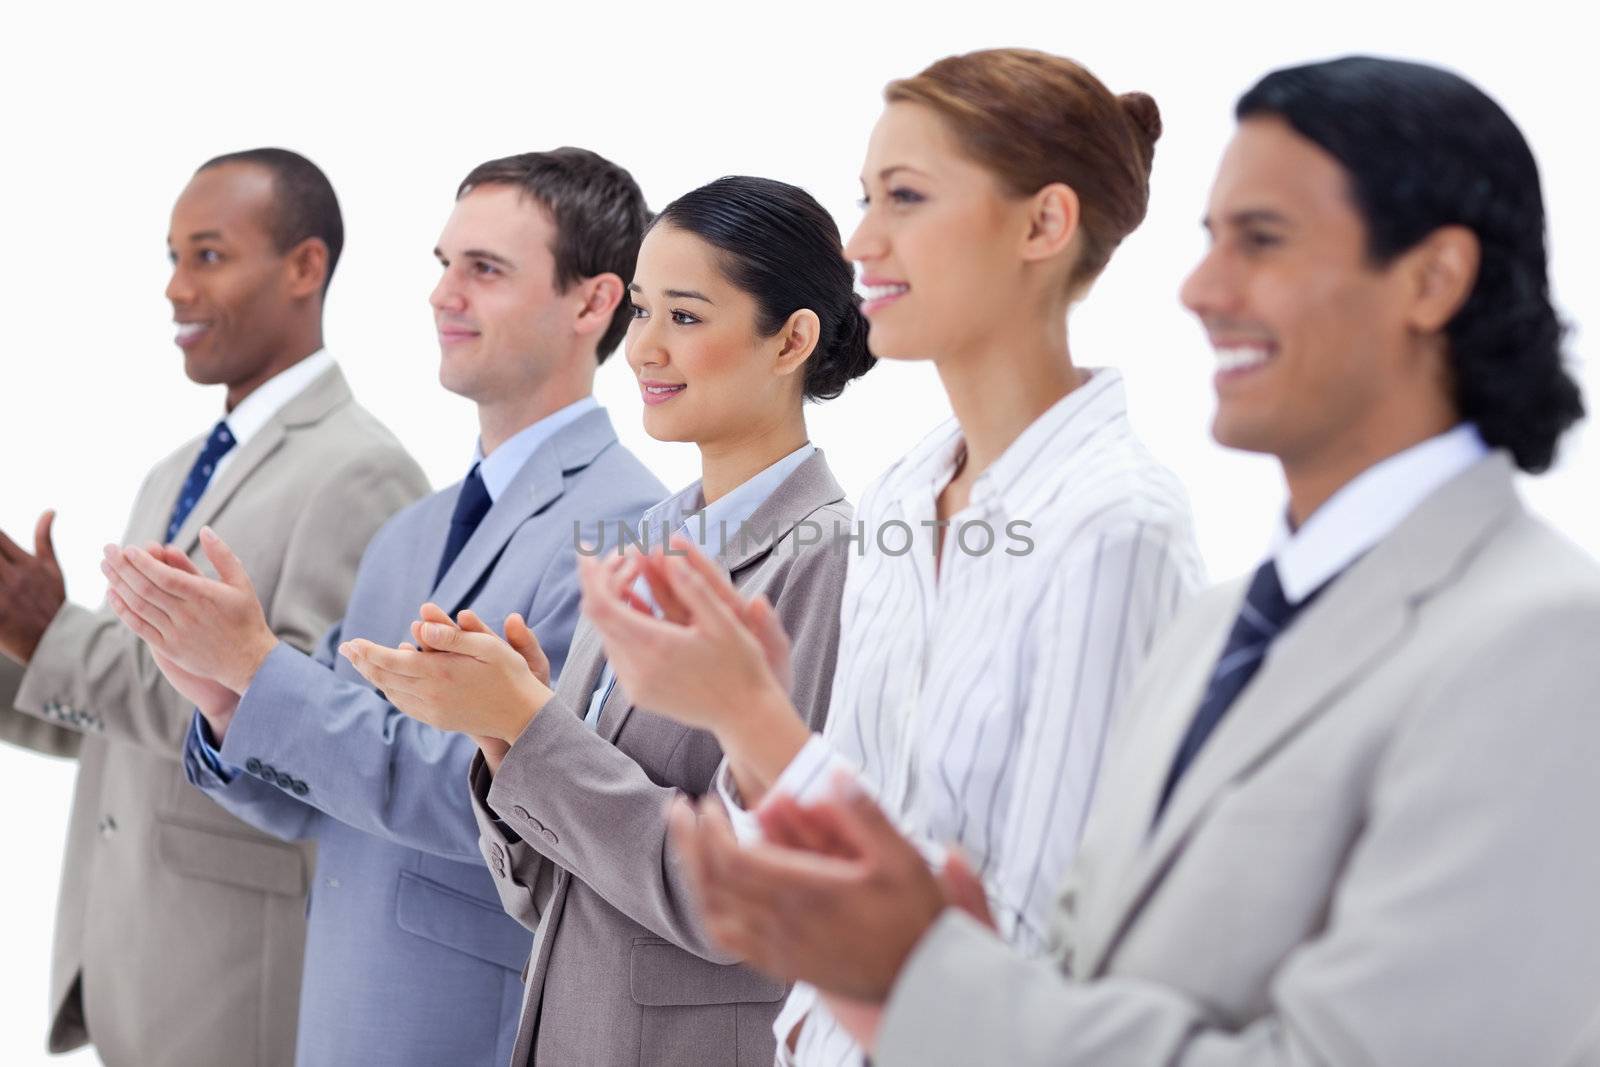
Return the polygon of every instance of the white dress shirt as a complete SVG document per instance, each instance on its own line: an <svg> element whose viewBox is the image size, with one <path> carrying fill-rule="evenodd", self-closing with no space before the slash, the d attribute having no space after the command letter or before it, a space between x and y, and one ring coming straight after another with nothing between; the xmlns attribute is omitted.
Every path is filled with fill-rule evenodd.
<svg viewBox="0 0 1600 1067"><path fill-rule="evenodd" d="M303 391L320 375L335 365L331 356L324 347L285 369L263 383L237 404L223 419L236 444L216 462L207 486L218 484L221 475L243 448L278 412Z"/></svg>
<svg viewBox="0 0 1600 1067"><path fill-rule="evenodd" d="M1298 530L1290 530L1286 511L1280 517L1271 552L1287 602L1297 604L1392 532L1428 496L1486 456L1490 451L1475 425L1465 423L1373 465L1346 484L1313 512Z"/></svg>
<svg viewBox="0 0 1600 1067"><path fill-rule="evenodd" d="M858 512L866 538L852 559L844 589L839 652L827 725L780 776L773 789L810 801L828 793L831 767L851 768L912 836L927 842L957 841L982 877L1001 933L1028 954L1043 955L1056 888L1077 847L1097 777L1110 718L1160 629L1204 578L1186 497L1177 479L1152 458L1132 433L1120 374L1100 369L1033 423L974 483L970 502L946 528L937 574L931 537L939 495L954 475L965 446L957 423L949 421L867 489ZM805 1018L794 1061L807 1064L861 1063L862 1052L828 1014L810 986L797 985L775 1025L782 1062L789 1031ZM743 837L752 833L753 817L733 807ZM906 529L915 533L911 550L898 555Z"/></svg>
<svg viewBox="0 0 1600 1067"><path fill-rule="evenodd" d="M675 531L693 542L700 550L713 557L720 554L730 537L737 538L741 527L783 481L816 452L815 446L807 443L710 504L705 504L701 480L646 511L636 532L652 546L665 544ZM612 666L606 662L588 707L584 722L592 729L597 726L602 707L617 679ZM654 602L647 582L642 577L635 583L634 592L653 607Z"/></svg>

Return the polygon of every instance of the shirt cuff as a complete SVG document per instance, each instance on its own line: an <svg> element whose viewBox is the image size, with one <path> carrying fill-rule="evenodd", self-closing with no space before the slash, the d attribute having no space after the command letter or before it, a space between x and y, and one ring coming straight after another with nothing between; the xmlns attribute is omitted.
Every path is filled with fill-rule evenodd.
<svg viewBox="0 0 1600 1067"><path fill-rule="evenodd" d="M855 776L857 771L848 761L837 755L819 735L813 734L780 774L769 791L769 796L781 793L790 795L803 804L810 804L831 795L834 771L843 771ZM748 846L763 839L756 810L750 810L744 804L734 781L728 761L724 758L713 778L715 789L726 810L738 843Z"/></svg>
<svg viewBox="0 0 1600 1067"><path fill-rule="evenodd" d="M225 783L230 783L244 769L225 760L221 755L219 746L216 744L208 723L197 708L194 714L194 727L198 742L197 746L202 757L210 769Z"/></svg>

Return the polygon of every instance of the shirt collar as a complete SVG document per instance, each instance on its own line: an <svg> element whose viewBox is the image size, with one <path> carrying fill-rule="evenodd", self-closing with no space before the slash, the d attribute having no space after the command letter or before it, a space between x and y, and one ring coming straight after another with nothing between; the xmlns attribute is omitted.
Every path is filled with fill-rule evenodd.
<svg viewBox="0 0 1600 1067"><path fill-rule="evenodd" d="M1069 454L1082 442L1126 421L1126 393L1120 371L1109 368L1084 368L1090 378L1051 406L1023 431L974 482L970 501L977 506L997 498L1010 509L1018 509L1043 478L1052 477L1053 465L1038 454L1047 442L1053 456ZM908 509L945 489L966 446L958 422L951 418L912 453L894 495Z"/></svg>
<svg viewBox="0 0 1600 1067"><path fill-rule="evenodd" d="M264 382L236 405L224 418L237 447L242 447L265 426L267 422L305 389L314 379L335 365L326 348L320 349Z"/></svg>
<svg viewBox="0 0 1600 1067"><path fill-rule="evenodd" d="M787 478L816 452L816 447L808 442L709 505L703 504L702 482L698 481L647 511L643 518L643 529L652 533L679 532L690 539L701 551L714 556L721 554L729 538L737 537L740 528Z"/></svg>
<svg viewBox="0 0 1600 1067"><path fill-rule="evenodd" d="M1279 518L1272 553L1286 600L1295 605L1383 539L1430 495L1490 453L1476 426L1464 422L1450 430L1385 459L1359 474L1319 507L1297 530L1290 531L1286 511Z"/></svg>
<svg viewBox="0 0 1600 1067"><path fill-rule="evenodd" d="M539 447L550 440L561 430L589 412L600 409L598 402L591 394L538 420L514 434L486 456L482 453L481 438L474 448L474 462L479 468L479 474L492 502L497 501Z"/></svg>

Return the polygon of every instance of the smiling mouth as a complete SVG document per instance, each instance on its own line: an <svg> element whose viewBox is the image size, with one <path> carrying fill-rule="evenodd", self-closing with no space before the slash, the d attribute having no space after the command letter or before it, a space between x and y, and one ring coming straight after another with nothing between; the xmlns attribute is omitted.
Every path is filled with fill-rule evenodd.
<svg viewBox="0 0 1600 1067"><path fill-rule="evenodd" d="M641 393L646 404L653 405L664 403L686 390L687 384L641 384Z"/></svg>
<svg viewBox="0 0 1600 1067"><path fill-rule="evenodd" d="M1216 376L1219 380L1238 378L1257 370L1271 361L1275 354L1273 348L1257 345L1235 345L1215 347L1216 367Z"/></svg>
<svg viewBox="0 0 1600 1067"><path fill-rule="evenodd" d="M193 346L210 328L211 324L204 322L180 322L176 324L175 342L181 347L186 348Z"/></svg>
<svg viewBox="0 0 1600 1067"><path fill-rule="evenodd" d="M863 284L859 286L862 297L861 312L869 315L874 311L883 307L902 296L909 291L910 285L903 283L887 283L883 284Z"/></svg>

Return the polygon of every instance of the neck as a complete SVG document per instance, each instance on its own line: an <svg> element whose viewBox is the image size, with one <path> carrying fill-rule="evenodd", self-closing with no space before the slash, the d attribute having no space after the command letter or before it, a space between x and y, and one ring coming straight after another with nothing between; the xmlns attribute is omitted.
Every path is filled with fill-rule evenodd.
<svg viewBox="0 0 1600 1067"><path fill-rule="evenodd" d="M568 360L566 371L547 378L529 390L479 401L477 405L480 431L480 446L484 456L488 455L515 434L552 414L592 394L595 365L591 352L585 360Z"/></svg>
<svg viewBox="0 0 1600 1067"><path fill-rule="evenodd" d="M1367 470L1385 460L1449 430L1461 420L1453 410L1430 412L1428 417L1397 426L1372 428L1305 456L1280 458L1289 494L1289 517L1292 528L1299 529L1311 515L1341 489Z"/></svg>
<svg viewBox="0 0 1600 1067"><path fill-rule="evenodd" d="M803 416L797 407L793 412L775 423L732 440L700 443L702 459L702 492L705 504L709 504L726 495L753 477L806 444L808 438Z"/></svg>
<svg viewBox="0 0 1600 1067"><path fill-rule="evenodd" d="M1033 330L1028 334L987 339L982 348L953 354L937 362L937 370L965 442L966 459L960 476L966 480L974 479L990 466L1038 417L1088 379L1086 375L1074 366L1067 343L1065 316L1045 331Z"/></svg>
<svg viewBox="0 0 1600 1067"><path fill-rule="evenodd" d="M226 411L231 412L245 399L262 385L280 373L307 358L324 347L319 321L313 328L296 332L295 337L280 348L278 354L256 369L248 378L227 384Z"/></svg>

